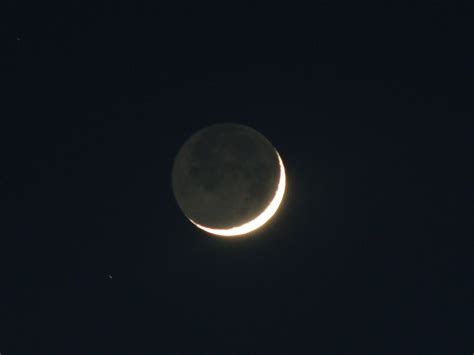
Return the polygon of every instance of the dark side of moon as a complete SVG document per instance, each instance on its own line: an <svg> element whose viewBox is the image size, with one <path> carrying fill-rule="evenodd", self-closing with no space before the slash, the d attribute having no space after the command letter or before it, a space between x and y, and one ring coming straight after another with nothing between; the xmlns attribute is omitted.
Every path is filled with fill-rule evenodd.
<svg viewBox="0 0 474 355"><path fill-rule="evenodd" d="M180 149L174 163L172 173L172 185L174 194L178 204L186 217L203 226L216 229L225 229L239 226L252 220L262 213L272 200L277 189L280 176L280 168L277 153L273 146L265 137L255 130L246 126L229 123L224 123L207 127L194 134Z"/></svg>

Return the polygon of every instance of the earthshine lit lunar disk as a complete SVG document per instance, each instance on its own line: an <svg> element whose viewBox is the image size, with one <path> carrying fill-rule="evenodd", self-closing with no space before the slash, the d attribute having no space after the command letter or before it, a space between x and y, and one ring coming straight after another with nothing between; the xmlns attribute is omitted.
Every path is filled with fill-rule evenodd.
<svg viewBox="0 0 474 355"><path fill-rule="evenodd" d="M256 230L269 221L281 204L285 192L286 182L285 169L281 158L274 146L261 134L252 128L239 124L223 123L213 125L200 130L190 137L180 149L173 164L172 175L172 186L177 203L186 217L197 227L209 233L220 236L231 237L246 234Z"/></svg>
<svg viewBox="0 0 474 355"><path fill-rule="evenodd" d="M286 178L284 166L282 161L278 153L276 152L279 160L280 168L280 179L277 190L273 199L264 211L254 219L242 225L235 227L227 229L214 229L203 226L196 223L190 219L190 221L198 227L209 233L215 234L216 235L229 237L230 236L236 236L246 234L251 232L259 228L265 224L276 212L282 201L284 195L286 184Z"/></svg>

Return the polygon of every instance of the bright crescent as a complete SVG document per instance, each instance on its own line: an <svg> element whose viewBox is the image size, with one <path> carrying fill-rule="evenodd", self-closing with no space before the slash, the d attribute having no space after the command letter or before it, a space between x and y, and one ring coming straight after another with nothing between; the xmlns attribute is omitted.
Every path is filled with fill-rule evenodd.
<svg viewBox="0 0 474 355"><path fill-rule="evenodd" d="M229 237L243 235L251 232L261 227L275 214L281 203L283 198L286 186L286 178L284 165L278 153L276 151L280 166L280 178L275 196L263 212L254 219L246 223L239 226L227 229L215 229L200 225L189 219L192 223L201 229L209 233L221 236Z"/></svg>

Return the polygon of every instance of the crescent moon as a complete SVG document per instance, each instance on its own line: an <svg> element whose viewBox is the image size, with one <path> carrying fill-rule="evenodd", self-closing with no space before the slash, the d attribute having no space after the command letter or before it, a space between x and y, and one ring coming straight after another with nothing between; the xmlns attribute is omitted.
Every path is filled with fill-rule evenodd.
<svg viewBox="0 0 474 355"><path fill-rule="evenodd" d="M275 214L281 203L285 192L286 184L286 180L285 169L280 155L276 152L279 161L280 169L280 179L274 197L270 203L257 217L250 221L239 226L227 229L213 229L199 224L190 219L191 222L199 228L209 233L220 236L229 237L244 235L256 230L269 221L271 217Z"/></svg>

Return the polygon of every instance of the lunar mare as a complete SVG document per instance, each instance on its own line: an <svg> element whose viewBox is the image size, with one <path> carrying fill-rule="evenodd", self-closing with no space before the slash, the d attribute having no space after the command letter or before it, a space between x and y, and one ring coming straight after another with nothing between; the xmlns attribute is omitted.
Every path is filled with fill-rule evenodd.
<svg viewBox="0 0 474 355"><path fill-rule="evenodd" d="M239 226L226 229L216 229L207 227L199 224L188 218L191 222L199 228L209 233L221 236L229 237L247 234L259 228L269 221L278 209L282 201L285 192L286 184L286 178L285 169L280 155L276 151L280 167L280 178L276 192L274 197L270 203L261 214L252 220Z"/></svg>

